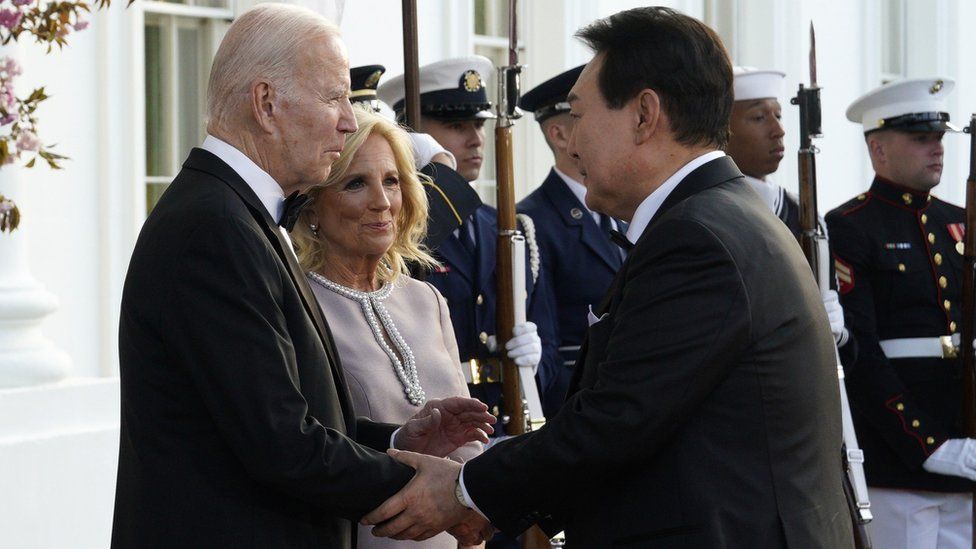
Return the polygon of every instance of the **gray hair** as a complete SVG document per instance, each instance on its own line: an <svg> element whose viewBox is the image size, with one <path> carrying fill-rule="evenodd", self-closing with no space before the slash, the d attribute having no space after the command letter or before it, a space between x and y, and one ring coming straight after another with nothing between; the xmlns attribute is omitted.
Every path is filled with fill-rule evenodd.
<svg viewBox="0 0 976 549"><path fill-rule="evenodd" d="M251 8L239 16L229 28L218 49L213 62L208 86L207 107L210 123L219 126L233 119L233 110L245 97L252 82L258 78L265 78L274 84L278 95L287 95L292 89L295 70L299 57L310 40L320 37L339 37L339 28L323 16L303 7L280 3L264 3Z"/></svg>

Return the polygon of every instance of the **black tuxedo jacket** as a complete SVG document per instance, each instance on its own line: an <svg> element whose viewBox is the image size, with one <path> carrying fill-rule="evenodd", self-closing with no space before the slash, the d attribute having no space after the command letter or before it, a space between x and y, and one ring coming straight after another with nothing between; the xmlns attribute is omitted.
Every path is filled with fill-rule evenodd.
<svg viewBox="0 0 976 549"><path fill-rule="evenodd" d="M497 445L464 466L465 484L474 502L501 529L514 533L537 521L548 529L563 527L572 547L852 548L851 526L842 490L840 405L831 333L813 276L792 235L744 183L734 163L726 157L708 162L688 175L672 192L628 256L597 313L603 317L589 329L564 407L540 430Z"/></svg>
<svg viewBox="0 0 976 549"><path fill-rule="evenodd" d="M230 167L208 152L195 148L143 227L132 256L123 291L120 330L122 406L121 441L112 547L119 548L221 547L296 548L352 547L351 522L377 506L411 479L413 470L356 442L385 450L394 426L356 422L329 329L277 225L249 187Z"/></svg>

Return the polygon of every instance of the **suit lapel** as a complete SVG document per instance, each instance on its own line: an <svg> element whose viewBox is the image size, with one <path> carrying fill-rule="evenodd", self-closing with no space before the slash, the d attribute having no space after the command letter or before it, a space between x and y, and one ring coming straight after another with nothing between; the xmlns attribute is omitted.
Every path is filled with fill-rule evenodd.
<svg viewBox="0 0 976 549"><path fill-rule="evenodd" d="M461 245L456 237L452 234L444 238L436 250L439 255L455 269L458 273L469 281L473 287L474 281L474 273L472 270L474 263L473 258L469 258L466 251ZM467 230L467 226L462 225L459 230Z"/></svg>
<svg viewBox="0 0 976 549"><path fill-rule="evenodd" d="M229 166L214 155L205 150L194 148L184 163L184 167L209 173L220 179L232 189L245 203L278 255L280 260L286 265L290 278L298 291L305 309L311 319L322 342L336 383L348 434L355 435L355 418L340 361L335 349L335 344L328 323L322 315L320 307L294 254L277 224L253 191L241 177Z"/></svg>
<svg viewBox="0 0 976 549"><path fill-rule="evenodd" d="M580 241L611 268L615 269L619 268L621 261L620 254L616 247L609 239L608 235L603 235L599 227L594 221L586 208L571 191L563 180L555 171L551 170L549 175L542 185L543 191L554 207L560 217L566 225L578 227L580 232ZM579 217L573 217L575 212Z"/></svg>
<svg viewBox="0 0 976 549"><path fill-rule="evenodd" d="M597 318L608 312L613 299L622 293L627 269L630 259L639 250L638 245L651 230L654 224L669 209L687 198L707 189L743 176L730 157L725 156L710 161L694 170L679 183L663 203L639 238L633 249L615 276L611 285L598 308L593 311ZM568 394L571 395L579 389L588 352L588 330L583 342L573 371Z"/></svg>

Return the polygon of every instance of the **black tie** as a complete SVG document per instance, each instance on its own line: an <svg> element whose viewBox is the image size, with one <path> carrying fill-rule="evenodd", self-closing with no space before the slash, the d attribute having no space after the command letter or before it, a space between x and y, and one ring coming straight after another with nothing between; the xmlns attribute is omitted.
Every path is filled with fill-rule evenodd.
<svg viewBox="0 0 976 549"><path fill-rule="evenodd" d="M629 252L635 245L629 241L624 234L616 230L611 230L609 234L610 234L610 239L622 249L626 252L630 253Z"/></svg>
<svg viewBox="0 0 976 549"><path fill-rule="evenodd" d="M461 225L458 230L458 238L462 246L467 253L469 257L474 257L476 253L476 244L471 234L470 229L473 219L469 218L470 219Z"/></svg>
<svg viewBox="0 0 976 549"><path fill-rule="evenodd" d="M309 196L295 191L285 199L283 212L279 223L286 231L291 232L295 225L301 212L312 200Z"/></svg>
<svg viewBox="0 0 976 549"><path fill-rule="evenodd" d="M601 231L604 235L608 235L613 230L613 226L609 216L601 213L599 216L599 224Z"/></svg>

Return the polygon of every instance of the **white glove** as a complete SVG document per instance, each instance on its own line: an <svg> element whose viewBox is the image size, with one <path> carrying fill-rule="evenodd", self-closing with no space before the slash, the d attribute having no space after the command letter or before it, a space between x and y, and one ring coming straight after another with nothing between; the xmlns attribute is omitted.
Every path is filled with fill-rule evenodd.
<svg viewBox="0 0 976 549"><path fill-rule="evenodd" d="M415 167L419 170L435 159L438 161L447 165L453 169L456 169L456 160L452 153L439 144L430 134L411 132L408 135L410 139L415 159Z"/></svg>
<svg viewBox="0 0 976 549"><path fill-rule="evenodd" d="M542 353L542 344L537 332L537 326L532 322L526 322L513 327L512 337L506 344L507 356L519 366L532 366L534 375L537 371ZM488 337L486 345L490 352L497 352L497 337L493 335Z"/></svg>
<svg viewBox="0 0 976 549"><path fill-rule="evenodd" d="M844 336L845 329L844 324L844 316L843 309L839 301L839 297L836 291L832 290L827 290L822 293L823 304L828 316L831 331L834 337L835 342L839 342Z"/></svg>
<svg viewBox="0 0 976 549"><path fill-rule="evenodd" d="M922 466L926 471L937 474L948 475L966 478L972 481L976 481L976 439L964 438L966 439L950 439L946 441L924 461Z"/></svg>

